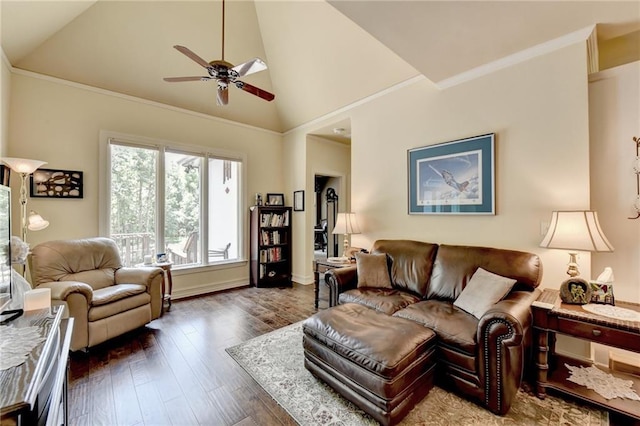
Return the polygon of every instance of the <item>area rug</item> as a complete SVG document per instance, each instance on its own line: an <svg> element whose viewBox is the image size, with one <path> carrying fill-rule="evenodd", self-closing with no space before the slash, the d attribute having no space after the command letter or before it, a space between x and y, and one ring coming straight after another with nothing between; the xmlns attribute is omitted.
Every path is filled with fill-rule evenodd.
<svg viewBox="0 0 640 426"><path fill-rule="evenodd" d="M250 340L225 350L301 425L377 425L376 421L350 402L343 398L305 369L302 345L302 323L300 322ZM606 412L550 396L543 400L520 390L507 416L497 416L477 405L435 386L426 397L402 420L401 425L558 425L599 426L608 425L608 416Z"/></svg>

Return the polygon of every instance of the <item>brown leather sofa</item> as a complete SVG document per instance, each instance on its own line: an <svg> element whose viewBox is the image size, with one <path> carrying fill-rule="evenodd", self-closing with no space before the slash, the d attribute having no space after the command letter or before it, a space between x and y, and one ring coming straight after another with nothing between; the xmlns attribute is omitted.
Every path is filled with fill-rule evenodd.
<svg viewBox="0 0 640 426"><path fill-rule="evenodd" d="M29 258L30 271L33 287L50 287L53 303L66 304L70 317L75 318L71 346L72 351L88 348L144 325L159 317L162 309L162 287L163 273L162 269L153 267L135 268L123 267L117 246L113 240L106 238L87 238L89 239L52 241L39 244L33 248Z"/></svg>
<svg viewBox="0 0 640 426"><path fill-rule="evenodd" d="M356 266L329 270L324 277L330 288L334 306L336 302L341 305L317 314L324 325L319 326L308 320L309 332L303 337L311 342L318 330L329 329L333 310L345 321L343 304L363 306L375 311L375 321L406 319L433 330L436 335L436 354L435 379L437 383L478 402L496 414L506 414L522 382L525 366L531 364L532 326L531 304L541 292L537 289L542 277L542 266L538 255L518 251L481 247L442 245L406 240L380 240L374 243L371 253L387 253L392 289L359 287ZM505 297L493 305L480 319L453 305L478 268L516 280L515 284ZM312 372L318 376L330 374L333 381L353 381L349 370L350 360L342 356L338 374L335 368L322 360L323 356L317 342L305 345L305 356L313 360ZM360 353L380 353L389 349L375 346L387 344L378 340L369 347L354 348ZM411 410L412 406L406 406L402 415L395 414L392 424ZM375 406L365 401L360 407L376 410ZM352 331L356 340L361 332L354 324ZM347 393L337 390L348 398ZM349 340L342 335L343 342Z"/></svg>

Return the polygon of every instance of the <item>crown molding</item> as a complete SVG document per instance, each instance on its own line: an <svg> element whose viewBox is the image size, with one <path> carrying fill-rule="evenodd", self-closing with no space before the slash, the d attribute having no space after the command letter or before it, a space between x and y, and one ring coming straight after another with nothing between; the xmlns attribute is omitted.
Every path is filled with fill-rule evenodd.
<svg viewBox="0 0 640 426"><path fill-rule="evenodd" d="M489 63L482 65L457 75L440 81L434 84L441 89L446 89L470 81L497 71L529 60L555 51L574 44L588 40L596 28L595 24L546 42L540 44Z"/></svg>
<svg viewBox="0 0 640 426"><path fill-rule="evenodd" d="M342 114L356 107L367 103L375 99L409 86L421 81L429 81L424 75L420 74L380 91L354 102L336 110L299 125L282 133L286 136L292 133L312 127L322 123L334 117Z"/></svg>
<svg viewBox="0 0 640 426"><path fill-rule="evenodd" d="M158 102L145 99L83 84L34 72L12 67L11 72L15 74L46 81L91 92L122 99L129 101L172 111L192 116L225 124L252 130L275 135L282 135L282 133L268 129L237 122L230 120L165 104Z"/></svg>

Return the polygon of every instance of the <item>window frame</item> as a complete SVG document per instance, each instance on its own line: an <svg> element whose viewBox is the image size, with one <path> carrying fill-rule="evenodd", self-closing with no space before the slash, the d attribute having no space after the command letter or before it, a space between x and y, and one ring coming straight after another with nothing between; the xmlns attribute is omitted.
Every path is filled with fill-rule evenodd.
<svg viewBox="0 0 640 426"><path fill-rule="evenodd" d="M164 247L165 241L165 161L164 156L167 151L200 156L204 158L200 179L200 193L201 203L200 214L201 218L208 218L209 195L208 190L208 177L209 158L234 161L240 162L240 179L238 201L238 258L229 260L221 260L210 263L208 256L203 255L207 252L209 224L207 220L201 220L201 230L202 236L199 240L200 250L202 254L201 263L177 267L173 270L177 272L198 272L211 269L222 269L247 263L247 228L245 222L247 174L247 155L242 152L232 151L140 136L125 134L101 129L99 139L99 236L110 237L111 171L111 154L110 147L113 142L119 145L154 149L158 151L158 160L156 181L157 185L156 220L156 242L158 247Z"/></svg>

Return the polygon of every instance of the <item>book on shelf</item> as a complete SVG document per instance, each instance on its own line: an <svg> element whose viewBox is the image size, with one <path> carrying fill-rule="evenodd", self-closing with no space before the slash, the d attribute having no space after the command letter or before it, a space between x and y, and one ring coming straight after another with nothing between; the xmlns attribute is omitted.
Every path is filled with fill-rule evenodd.
<svg viewBox="0 0 640 426"><path fill-rule="evenodd" d="M273 247L271 248L267 248L260 250L260 263L276 262L282 260L282 251L280 247Z"/></svg>
<svg viewBox="0 0 640 426"><path fill-rule="evenodd" d="M260 217L260 223L261 227L285 227L289 225L289 211L285 211L284 213L262 213Z"/></svg>
<svg viewBox="0 0 640 426"><path fill-rule="evenodd" d="M274 245L281 244L281 235L280 231L277 230L273 231L267 231L263 229L262 231L261 229L261 244L264 245Z"/></svg>

